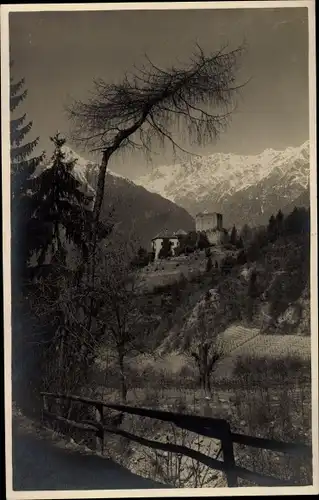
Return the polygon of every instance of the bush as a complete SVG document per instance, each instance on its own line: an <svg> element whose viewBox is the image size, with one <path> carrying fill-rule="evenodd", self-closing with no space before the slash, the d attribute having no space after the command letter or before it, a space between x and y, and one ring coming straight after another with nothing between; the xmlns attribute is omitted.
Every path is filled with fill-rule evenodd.
<svg viewBox="0 0 319 500"><path fill-rule="evenodd" d="M172 252L172 243L169 239L165 238L164 238L162 243L162 247L159 253L159 258L161 259L165 259L171 257L172 257L173 253Z"/></svg>
<svg viewBox="0 0 319 500"><path fill-rule="evenodd" d="M262 387L251 389L240 388L236 390L234 405L232 409L232 431L257 437L272 439L285 442L300 442L311 445L311 396L310 384L307 388L302 386L298 389L286 386L276 388ZM311 457L297 456L266 450L249 448L235 444L234 449L237 465L259 473L284 480L293 481L297 485L307 485L312 484L312 462ZM240 479L239 486L253 486L250 482Z"/></svg>
<svg viewBox="0 0 319 500"><path fill-rule="evenodd" d="M247 263L247 255L245 251L243 250L242 250L238 253L236 261L238 265L243 265Z"/></svg>
<svg viewBox="0 0 319 500"><path fill-rule="evenodd" d="M311 364L309 359L304 359L294 356L288 356L284 358L273 358L267 357L261 358L248 354L237 357L234 372L234 376L240 379L246 379L250 385L259 384L265 385L282 383L289 384L295 384L296 380L300 383L311 382Z"/></svg>
<svg viewBox="0 0 319 500"><path fill-rule="evenodd" d="M223 248L226 250L234 250L234 246L231 243L227 242L223 244Z"/></svg>
<svg viewBox="0 0 319 500"><path fill-rule="evenodd" d="M211 256L209 256L207 260L206 267L206 272L210 272L212 269L213 265Z"/></svg>
<svg viewBox="0 0 319 500"><path fill-rule="evenodd" d="M221 266L221 270L223 274L227 274L231 272L232 269L236 263L236 261L233 257L229 256L226 256L223 260Z"/></svg>

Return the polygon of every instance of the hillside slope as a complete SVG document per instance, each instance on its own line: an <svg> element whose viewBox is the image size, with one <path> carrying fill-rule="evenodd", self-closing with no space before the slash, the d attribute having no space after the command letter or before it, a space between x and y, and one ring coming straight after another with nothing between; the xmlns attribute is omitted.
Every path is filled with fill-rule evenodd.
<svg viewBox="0 0 319 500"><path fill-rule="evenodd" d="M111 220L115 224L118 233L133 235L145 247L151 249L151 239L164 229L172 232L179 230L190 231L195 229L194 221L191 215L183 208L156 193L152 193L143 187L135 185L132 181L108 170L105 186L105 194L102 207L101 220ZM73 172L74 177L81 183L82 189L94 199L97 181L98 166L92 162L87 160L65 145L63 151L67 160L76 160ZM50 168L50 161L39 168L37 175L45 168Z"/></svg>
<svg viewBox="0 0 319 500"><path fill-rule="evenodd" d="M112 218L117 227L117 231L126 234L135 234L145 248L150 249L151 239L164 229L173 232L183 229L185 231L191 231L195 229L195 224L193 219L187 211L168 200L157 194L151 193L144 188L136 185L126 179L113 176L109 174L106 179L106 183L105 194L102 207L102 216L107 218L109 213L114 209Z"/></svg>

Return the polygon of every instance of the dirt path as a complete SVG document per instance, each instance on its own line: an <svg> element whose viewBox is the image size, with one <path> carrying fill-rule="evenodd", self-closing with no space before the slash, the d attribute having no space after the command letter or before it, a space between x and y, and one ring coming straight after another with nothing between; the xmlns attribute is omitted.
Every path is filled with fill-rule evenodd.
<svg viewBox="0 0 319 500"><path fill-rule="evenodd" d="M14 421L13 426L13 490L75 490L98 489L141 489L168 488L166 486L133 474L118 464L89 452L59 447L53 442L29 429L24 429L19 423Z"/></svg>

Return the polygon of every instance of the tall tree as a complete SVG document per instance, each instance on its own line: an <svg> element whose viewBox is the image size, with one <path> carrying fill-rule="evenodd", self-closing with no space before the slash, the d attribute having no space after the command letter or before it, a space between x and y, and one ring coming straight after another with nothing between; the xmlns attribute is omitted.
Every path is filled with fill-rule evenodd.
<svg viewBox="0 0 319 500"><path fill-rule="evenodd" d="M95 289L95 299L101 305L97 317L97 321L105 334L103 341L114 357L119 370L121 401L126 402L128 386L125 365L127 357L135 355L146 350L150 331L153 326L153 320L152 315L143 313L140 297L140 276L136 270L132 271L131 263L136 251L132 242L122 242L116 249L111 246L100 259L98 282Z"/></svg>
<svg viewBox="0 0 319 500"><path fill-rule="evenodd" d="M310 210L303 207L295 207L293 211L285 218L284 229L285 233L289 235L294 234L309 234L310 228Z"/></svg>
<svg viewBox="0 0 319 500"><path fill-rule="evenodd" d="M57 259L66 266L67 244L72 243L80 247L81 251L87 256L87 248L89 225L92 220L92 213L89 207L90 198L82 191L80 182L76 179L72 173L76 160L67 160L63 148L66 141L58 132L51 140L54 146L54 150L49 167L44 169L37 179L37 189L32 196L33 211L31 220L29 224L33 242L33 249L36 253L37 264L40 268L46 263L50 265L54 259Z"/></svg>
<svg viewBox="0 0 319 500"><path fill-rule="evenodd" d="M283 233L284 220L284 216L280 208L276 216L276 222L277 232L278 236L281 236Z"/></svg>
<svg viewBox="0 0 319 500"><path fill-rule="evenodd" d="M278 233L277 228L277 223L276 219L274 215L271 215L267 228L268 237L271 242L275 241L277 237Z"/></svg>
<svg viewBox="0 0 319 500"><path fill-rule="evenodd" d="M235 246L237 245L237 238L238 240L237 234L237 230L235 226L236 225L234 225L231 231L230 239L230 243Z"/></svg>
<svg viewBox="0 0 319 500"><path fill-rule="evenodd" d="M74 125L74 139L102 153L102 160L99 172L94 210L94 224L92 228L92 251L93 261L96 245L96 229L100 216L104 193L107 168L112 155L128 148L138 149L149 154L151 143L156 140L163 144L167 142L175 148L185 151L175 140L171 125L175 122L179 125L183 125L191 140L195 139L198 144L208 142L217 137L228 125L235 103L235 96L241 86L237 84L235 77L243 47L227 52L223 49L214 54L206 55L198 46L187 67L163 69L156 66L148 59L147 64L130 76L126 75L121 83L107 83L102 80L95 81L94 95L88 102L74 101L68 111ZM95 263L91 269L93 277Z"/></svg>
<svg viewBox="0 0 319 500"><path fill-rule="evenodd" d="M258 296L257 275L256 269L253 268L250 275L248 286L247 301L247 306L246 304L247 309L248 319L250 321L252 321L254 315L255 309L255 301Z"/></svg>
<svg viewBox="0 0 319 500"><path fill-rule="evenodd" d="M35 188L35 182L32 176L44 157L44 153L38 156L34 154L40 138L27 141L32 129L32 122L28 121L26 113L21 112L21 107L27 97L28 92L25 88L25 79L16 80L12 77L13 63L10 67L11 72L10 79L10 172L11 184L10 188L11 200L11 265L12 325L12 363L13 383L12 388L14 400L26 411L35 407L39 378L39 361L40 357L38 345L30 342L34 336L38 326L30 313L26 290L28 263L31 251L28 235L28 225L31 217L32 209L30 194Z"/></svg>
<svg viewBox="0 0 319 500"><path fill-rule="evenodd" d="M26 114L17 115L17 108L24 101L27 96L27 89L23 90L26 81L23 78L16 82L10 77L10 110L11 114L10 129L11 163L11 207L12 253L12 270L14 278L12 281L15 287L20 286L26 271L26 264L30 255L30 249L28 246L29 241L27 228L29 220L31 216L32 207L30 201L30 192L35 189L35 180L32 176L44 158L44 153L38 156L31 156L39 141L39 137L27 143L26 138L32 127L32 121L27 121Z"/></svg>
<svg viewBox="0 0 319 500"><path fill-rule="evenodd" d="M240 233L240 235L245 246L247 246L250 241L251 241L252 237L252 231L248 224L244 224Z"/></svg>
<svg viewBox="0 0 319 500"><path fill-rule="evenodd" d="M239 236L238 240L237 238L237 243L236 245L238 249L242 249L244 248L244 244L243 241L242 236Z"/></svg>
<svg viewBox="0 0 319 500"><path fill-rule="evenodd" d="M210 295L206 294L205 298L199 306L196 323L192 330L191 340L188 346L186 343L185 353L193 358L197 367L199 378L199 387L205 391L211 391L211 376L216 366L216 364L224 355L224 347L219 334L223 331L224 325L224 319L217 308L212 305Z"/></svg>

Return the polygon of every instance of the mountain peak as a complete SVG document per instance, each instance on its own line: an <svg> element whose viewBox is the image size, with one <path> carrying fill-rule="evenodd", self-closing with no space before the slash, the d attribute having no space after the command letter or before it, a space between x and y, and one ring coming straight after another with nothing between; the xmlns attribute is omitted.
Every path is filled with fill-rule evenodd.
<svg viewBox="0 0 319 500"><path fill-rule="evenodd" d="M249 206L254 206L260 217L264 218L268 216L267 204L280 207L281 202L285 205L297 197L307 188L309 181L309 141L305 141L300 147L288 147L282 151L268 148L259 154L246 156L235 154L216 153L176 165L159 167L151 172L135 180L136 184L141 185L152 192L158 193L185 208L193 215L205 209L226 214L227 223L243 220L249 224L249 219L255 222L255 218L249 212ZM232 205L231 216L227 219L227 213ZM246 212L240 213L241 208Z"/></svg>

